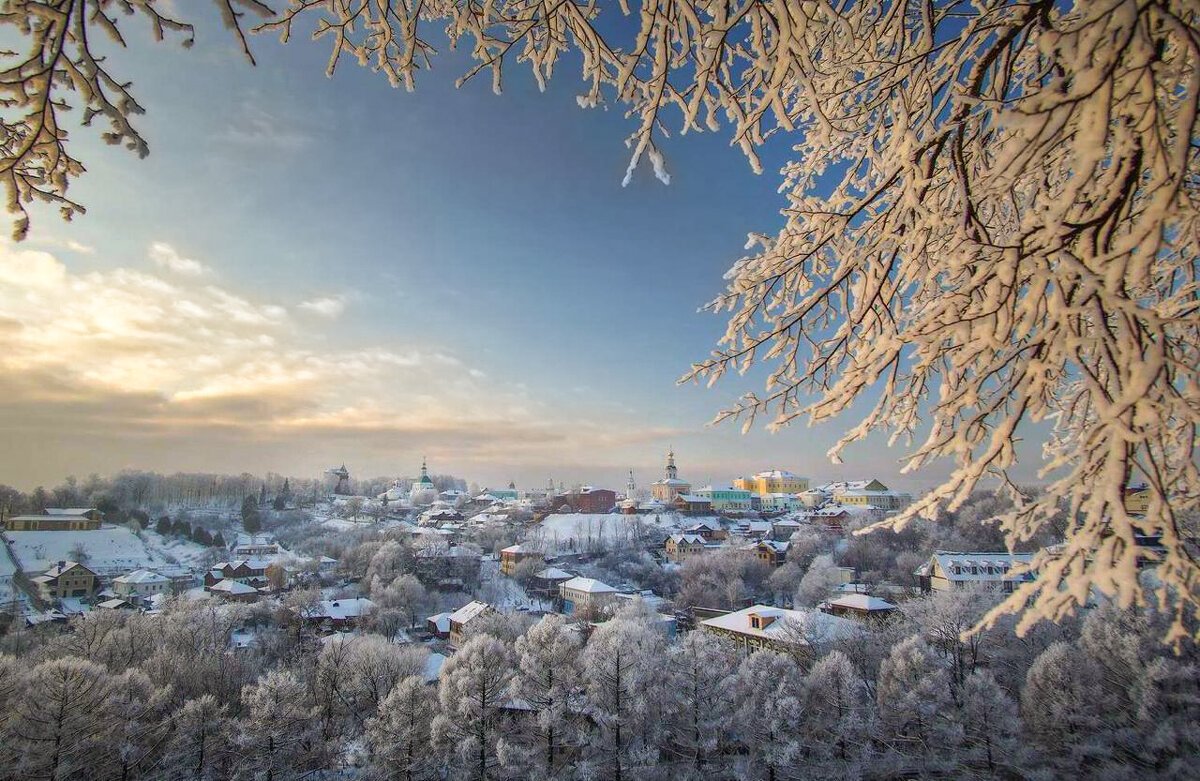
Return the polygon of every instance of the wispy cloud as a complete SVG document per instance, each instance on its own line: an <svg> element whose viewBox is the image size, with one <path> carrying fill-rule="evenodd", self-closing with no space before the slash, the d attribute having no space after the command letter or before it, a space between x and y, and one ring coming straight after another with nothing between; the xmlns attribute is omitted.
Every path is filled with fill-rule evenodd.
<svg viewBox="0 0 1200 781"><path fill-rule="evenodd" d="M328 319L336 319L344 313L346 306L345 298L339 296L333 297L327 296L305 301L299 304L299 308Z"/></svg>
<svg viewBox="0 0 1200 781"><path fill-rule="evenodd" d="M64 249L80 254L85 254L89 255L95 253L95 248L91 246L72 239L65 239L54 236L46 236L44 237L36 236L30 239L30 243L43 246Z"/></svg>
<svg viewBox="0 0 1200 781"><path fill-rule="evenodd" d="M202 263L193 259L182 256L176 249L166 242L153 242L148 251L148 257L159 267L186 276L199 276L204 274L210 269Z"/></svg>
<svg viewBox="0 0 1200 781"><path fill-rule="evenodd" d="M297 151L311 144L313 140L311 136L294 126L290 121L271 112L262 105L259 98L246 98L239 103L235 114L224 130L215 136L218 141L257 148L266 147L292 152Z"/></svg>

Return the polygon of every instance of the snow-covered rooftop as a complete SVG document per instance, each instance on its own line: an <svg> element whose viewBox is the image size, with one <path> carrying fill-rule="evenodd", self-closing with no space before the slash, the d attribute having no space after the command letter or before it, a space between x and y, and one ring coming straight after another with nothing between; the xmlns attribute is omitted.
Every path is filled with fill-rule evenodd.
<svg viewBox="0 0 1200 781"><path fill-rule="evenodd" d="M593 578L579 577L575 577L561 584L563 588L587 593L608 593L617 591L613 587Z"/></svg>
<svg viewBox="0 0 1200 781"><path fill-rule="evenodd" d="M332 600L324 600L319 603L320 607L319 617L329 618L335 620L342 620L357 618L370 611L374 606L374 602L367 598L355 598Z"/></svg>
<svg viewBox="0 0 1200 781"><path fill-rule="evenodd" d="M139 569L124 575L114 578L114 582L133 585L146 585L163 584L169 581L167 578L155 572L144 569Z"/></svg>
<svg viewBox="0 0 1200 781"><path fill-rule="evenodd" d="M770 639L801 643L807 643L814 639L831 640L851 637L862 631L861 626L852 620L814 610L792 610L763 605L757 605L703 621L702 626ZM752 627L751 616L772 618L771 622L763 629Z"/></svg>
<svg viewBox="0 0 1200 781"><path fill-rule="evenodd" d="M895 609L895 605L885 600L861 593L853 593L826 602L830 606L865 611L887 611Z"/></svg>
<svg viewBox="0 0 1200 781"><path fill-rule="evenodd" d="M222 594L227 594L235 596L240 595L255 594L259 593L258 589L235 580L230 579L226 579L218 582L211 587L209 591Z"/></svg>
<svg viewBox="0 0 1200 781"><path fill-rule="evenodd" d="M476 600L469 603L450 614L449 620L456 623L464 624L484 613L492 608L485 602Z"/></svg>
<svg viewBox="0 0 1200 781"><path fill-rule="evenodd" d="M550 567L536 573L535 577L545 580L569 580L574 576L560 568Z"/></svg>

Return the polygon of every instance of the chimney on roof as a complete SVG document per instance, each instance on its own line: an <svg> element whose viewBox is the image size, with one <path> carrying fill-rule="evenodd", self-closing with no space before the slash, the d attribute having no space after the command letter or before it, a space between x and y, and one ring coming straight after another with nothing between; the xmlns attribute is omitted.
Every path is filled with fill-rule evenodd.
<svg viewBox="0 0 1200 781"><path fill-rule="evenodd" d="M63 560L60 560L56 563L58 564L58 568L60 572L65 568L65 563L67 563Z"/></svg>

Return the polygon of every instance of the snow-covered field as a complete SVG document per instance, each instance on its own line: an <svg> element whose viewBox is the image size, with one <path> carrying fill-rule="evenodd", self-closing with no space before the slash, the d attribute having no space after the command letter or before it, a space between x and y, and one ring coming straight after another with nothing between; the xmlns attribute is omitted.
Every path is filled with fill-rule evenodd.
<svg viewBox="0 0 1200 781"><path fill-rule="evenodd" d="M675 513L662 513L645 515L599 514L550 514L530 534L531 539L543 545L547 552L574 552L607 550L618 543L636 539L638 528L664 533L669 533L705 520L716 520L712 518L685 517Z"/></svg>
<svg viewBox="0 0 1200 781"><path fill-rule="evenodd" d="M57 561L73 559L76 546L81 546L87 555L87 567L102 575L122 573L139 568L154 568L179 564L186 565L199 564L202 556L208 549L193 543L163 538L152 532L145 532L143 540L124 526L106 526L97 530L87 531L18 531L5 533L23 570L30 574L40 572L52 567Z"/></svg>

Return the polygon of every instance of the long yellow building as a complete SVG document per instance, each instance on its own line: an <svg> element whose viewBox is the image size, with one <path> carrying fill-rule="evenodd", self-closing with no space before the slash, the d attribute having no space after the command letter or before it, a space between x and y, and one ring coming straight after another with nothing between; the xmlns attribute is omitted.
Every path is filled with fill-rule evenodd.
<svg viewBox="0 0 1200 781"><path fill-rule="evenodd" d="M776 469L760 472L750 477L742 477L734 480L734 488L745 490L757 495L778 494L794 494L808 490L809 484L808 478L798 476L788 471Z"/></svg>

